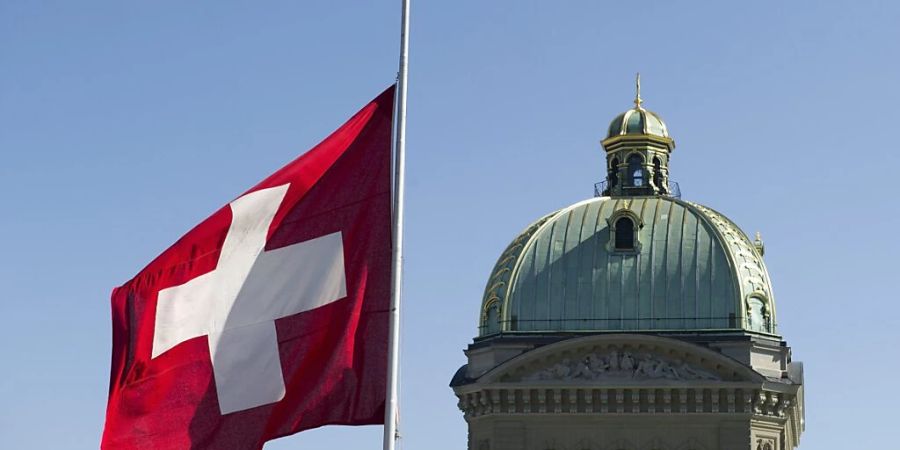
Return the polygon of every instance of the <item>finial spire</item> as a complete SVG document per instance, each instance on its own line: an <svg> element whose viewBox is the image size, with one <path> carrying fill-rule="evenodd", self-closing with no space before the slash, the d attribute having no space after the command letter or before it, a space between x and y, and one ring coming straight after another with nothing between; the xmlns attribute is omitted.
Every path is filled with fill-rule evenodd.
<svg viewBox="0 0 900 450"><path fill-rule="evenodd" d="M761 236L761 234L758 230L755 237L754 246L758 252L760 256L764 256L765 252L765 246Z"/></svg>
<svg viewBox="0 0 900 450"><path fill-rule="evenodd" d="M636 96L634 102L635 103L635 107L640 109L643 102L640 95L641 84L640 83L640 75L639 71L636 75Z"/></svg>

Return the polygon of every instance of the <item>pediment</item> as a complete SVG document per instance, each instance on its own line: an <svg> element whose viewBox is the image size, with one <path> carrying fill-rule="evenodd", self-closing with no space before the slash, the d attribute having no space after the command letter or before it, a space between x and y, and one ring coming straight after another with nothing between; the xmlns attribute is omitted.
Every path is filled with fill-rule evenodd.
<svg viewBox="0 0 900 450"><path fill-rule="evenodd" d="M763 380L762 376L746 366L728 357L701 346L670 338L642 335L614 334L570 339L543 346L520 355L494 368L478 379L478 383L571 384L602 384L606 385L710 383L752 381L759 382Z"/></svg>

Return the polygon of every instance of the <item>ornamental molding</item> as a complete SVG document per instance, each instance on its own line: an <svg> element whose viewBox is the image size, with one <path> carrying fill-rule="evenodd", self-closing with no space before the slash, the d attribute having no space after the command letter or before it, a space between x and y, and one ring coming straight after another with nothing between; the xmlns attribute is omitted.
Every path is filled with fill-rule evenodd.
<svg viewBox="0 0 900 450"><path fill-rule="evenodd" d="M755 445L754 450L777 450L777 444L774 438L757 438L755 441Z"/></svg>
<svg viewBox="0 0 900 450"><path fill-rule="evenodd" d="M685 202L704 214L722 236L730 254L733 259L734 268L738 275L738 280L742 298L747 302L752 298L758 298L765 303L765 320L760 323L747 323L744 325L753 330L769 333L776 333L774 314L774 300L771 290L771 285L769 276L763 260L754 243L732 222L723 215L705 206L689 202ZM746 321L750 322L749 306L743 305L745 312L744 316Z"/></svg>
<svg viewBox="0 0 900 450"><path fill-rule="evenodd" d="M495 265L484 292L482 304L482 315L479 323L483 330L486 326L487 309L495 302L503 302L507 296L512 274L519 259L519 255L523 252L532 236L546 223L560 212L556 211L546 215L533 223L518 235L507 247L501 255Z"/></svg>
<svg viewBox="0 0 900 450"><path fill-rule="evenodd" d="M564 358L560 361L547 367L537 369L520 377L520 381L589 381L660 380L698 380L721 381L723 377L712 373L679 359L671 359L651 352L635 354L629 351L613 347L604 352L591 352L578 359Z"/></svg>
<svg viewBox="0 0 900 450"><path fill-rule="evenodd" d="M499 383L539 385L556 384L601 384L606 386L638 384L643 385L711 384L752 382L759 383L765 381L764 377L741 363L705 347L674 339L649 335L609 334L573 338L546 345L519 355L490 370L476 380L475 384L483 385Z"/></svg>
<svg viewBox="0 0 900 450"><path fill-rule="evenodd" d="M629 415L664 414L668 415L703 414L738 415L751 417L758 422L769 422L775 424L795 424L798 420L797 396L792 393L782 393L749 387L733 387L714 389L702 387L630 388L603 388L583 387L504 388L484 388L463 393L457 390L458 406L467 421L485 416L508 415L556 414L579 415Z"/></svg>
<svg viewBox="0 0 900 450"><path fill-rule="evenodd" d="M621 450L625 449L654 450L707 450L713 448L697 438L693 437L673 441L670 436L658 437L636 441L642 445L636 445L635 441L619 438L611 438L603 440L588 438L573 438L567 439L561 438L545 439L541 440L541 448L560 450Z"/></svg>
<svg viewBox="0 0 900 450"><path fill-rule="evenodd" d="M539 415L560 415L567 418L641 416L689 417L703 415L750 419L754 427L784 428L786 441L796 447L796 440L803 428L803 385L770 380L735 360L699 345L660 336L629 334L606 334L572 338L545 345L516 356L473 380L453 387L458 400L457 405L469 424L488 418L509 418Z"/></svg>

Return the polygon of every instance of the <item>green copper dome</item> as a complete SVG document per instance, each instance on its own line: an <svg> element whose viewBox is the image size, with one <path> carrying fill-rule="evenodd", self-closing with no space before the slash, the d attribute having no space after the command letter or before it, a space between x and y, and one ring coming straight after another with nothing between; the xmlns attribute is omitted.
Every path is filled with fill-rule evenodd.
<svg viewBox="0 0 900 450"><path fill-rule="evenodd" d="M668 129L665 124L657 114L641 107L636 107L625 112L619 115L610 123L607 138L624 135L652 135L669 138Z"/></svg>
<svg viewBox="0 0 900 450"><path fill-rule="evenodd" d="M659 116L659 115L642 107L643 100L640 95L640 74L637 74L636 81L636 94L634 102L635 106L614 118L609 127L607 135L607 139L627 135L649 135L669 138L668 130L665 124Z"/></svg>
<svg viewBox="0 0 900 450"><path fill-rule="evenodd" d="M506 249L495 266L484 293L480 323L480 336L534 332L567 332L729 330L775 334L775 312L769 278L759 250L739 228L722 215L706 207L665 196L599 197L581 202L545 216L527 228Z"/></svg>

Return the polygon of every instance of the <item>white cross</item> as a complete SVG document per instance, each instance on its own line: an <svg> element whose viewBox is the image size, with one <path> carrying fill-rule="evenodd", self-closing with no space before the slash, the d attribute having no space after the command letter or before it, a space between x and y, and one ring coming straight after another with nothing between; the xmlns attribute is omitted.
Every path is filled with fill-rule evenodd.
<svg viewBox="0 0 900 450"><path fill-rule="evenodd" d="M337 232L279 249L264 251L268 229L290 185L286 184L249 193L231 202L232 220L215 269L181 285L161 290L158 296L152 353L153 359L185 340L207 335L221 414L225 414L279 401L284 397L285 389L274 320L317 308L347 296L341 232Z"/></svg>

